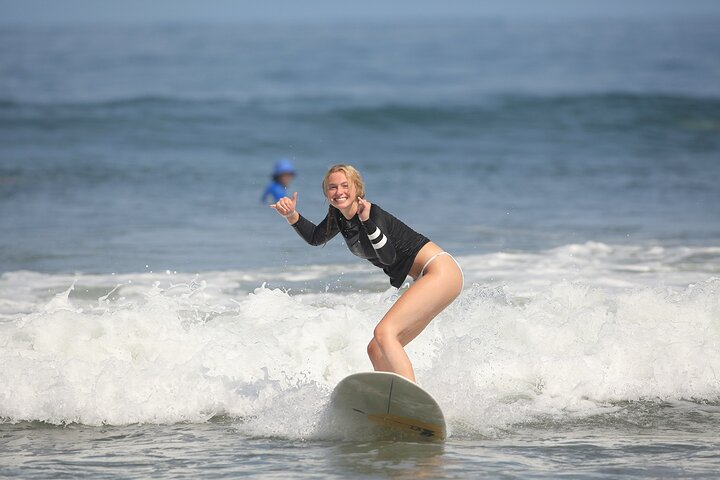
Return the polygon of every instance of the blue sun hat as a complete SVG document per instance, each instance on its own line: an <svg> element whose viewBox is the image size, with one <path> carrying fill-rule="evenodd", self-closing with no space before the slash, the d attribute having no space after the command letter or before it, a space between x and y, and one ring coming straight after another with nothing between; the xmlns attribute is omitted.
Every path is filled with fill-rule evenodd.
<svg viewBox="0 0 720 480"><path fill-rule="evenodd" d="M281 175L287 174L296 175L297 173L292 163L287 159L281 159L276 162L273 172L273 177L277 177Z"/></svg>

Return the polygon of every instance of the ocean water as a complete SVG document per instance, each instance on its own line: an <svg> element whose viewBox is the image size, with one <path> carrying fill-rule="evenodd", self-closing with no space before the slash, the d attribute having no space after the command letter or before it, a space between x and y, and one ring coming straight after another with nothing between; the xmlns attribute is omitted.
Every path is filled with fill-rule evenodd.
<svg viewBox="0 0 720 480"><path fill-rule="evenodd" d="M480 20L342 24L1 27L0 49L0 476L29 478L94 477L429 477L654 477L715 478L720 470L720 43L716 19L664 19L652 20ZM276 158L290 157L298 168L299 210L317 220L326 209L319 186L322 173L333 162L357 164L367 180L367 196L457 256L466 274L466 290L408 347L420 384L438 399L447 417L451 436L441 445L360 439L324 428L322 415L334 385L347 374L372 368L364 352L373 328L397 295L380 271L352 257L338 240L318 249L307 246L259 198Z"/></svg>

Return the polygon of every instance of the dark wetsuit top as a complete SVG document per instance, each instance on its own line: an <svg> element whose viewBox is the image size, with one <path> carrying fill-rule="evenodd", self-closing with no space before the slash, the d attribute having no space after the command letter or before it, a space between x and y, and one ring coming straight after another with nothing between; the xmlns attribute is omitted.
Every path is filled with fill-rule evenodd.
<svg viewBox="0 0 720 480"><path fill-rule="evenodd" d="M407 276L420 249L431 240L416 232L392 215L385 211L376 204L372 204L369 219L362 223L357 214L349 220L336 208L330 206L330 211L323 221L317 226L300 215L298 221L292 225L299 235L308 243L315 246L323 244L335 236L338 232L342 234L349 249L354 255L366 259L384 271L390 278L391 285L400 288Z"/></svg>

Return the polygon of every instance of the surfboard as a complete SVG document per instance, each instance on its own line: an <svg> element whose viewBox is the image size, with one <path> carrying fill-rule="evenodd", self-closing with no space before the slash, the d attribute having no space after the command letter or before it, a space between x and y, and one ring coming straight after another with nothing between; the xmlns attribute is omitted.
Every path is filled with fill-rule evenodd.
<svg viewBox="0 0 720 480"><path fill-rule="evenodd" d="M446 436L446 426L443 413L437 401L428 393L416 384L397 374L386 372L364 372L348 376L338 383L331 396L330 411L337 427L354 436L390 437L394 439L400 439L442 441Z"/></svg>

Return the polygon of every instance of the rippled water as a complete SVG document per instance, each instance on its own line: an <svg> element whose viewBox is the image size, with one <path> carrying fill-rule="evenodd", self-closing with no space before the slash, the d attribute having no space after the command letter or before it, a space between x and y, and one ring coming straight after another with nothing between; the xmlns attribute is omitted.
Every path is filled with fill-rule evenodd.
<svg viewBox="0 0 720 480"><path fill-rule="evenodd" d="M714 477L720 469L720 380L720 63L720 37L713 19L666 21L502 22L480 21L328 26L1 28L0 34L0 475L30 478L89 477L377 476L420 477ZM369 198L458 256L467 278L466 291L408 348L421 385L439 399L452 433L444 445L340 441L322 433L322 414L334 385L347 374L371 368L364 349L373 327L397 296L381 272L353 258L339 241L313 250L258 199L275 158L291 156L301 172L295 181L304 215L319 220L326 208L318 188L326 165L344 160L357 164L366 176Z"/></svg>
<svg viewBox="0 0 720 480"><path fill-rule="evenodd" d="M327 478L349 477L446 478L466 478L470 476L556 478L560 476L602 478L634 477L645 478L673 477L714 478L720 463L717 415L719 405L662 407L642 404L628 407L635 412L626 420L620 421L612 415L563 425L552 422L518 426L501 436L475 439L451 438L443 444L380 442L331 442L319 440L290 440L274 438L249 438L239 433L236 422L223 419L201 424L152 425L121 427L52 426L26 423L0 426L3 443L3 465L0 474L36 478L60 478L81 475L96 478L122 478L232 477L240 475L283 478L292 477ZM716 419L699 428L697 420L701 416Z"/></svg>
<svg viewBox="0 0 720 480"><path fill-rule="evenodd" d="M717 160L720 149L720 37L712 19L663 21L505 22L482 21L323 26L247 26L4 28L0 32L0 218L7 227L0 238L0 271L98 272L191 271L345 262L348 252L333 244L321 251L307 249L258 201L276 159L284 155L295 160L301 210L310 218L319 219L326 208L318 181L329 164L348 161L360 167L368 183L368 197L451 251L464 254L545 248L589 241L632 244L717 246L720 235L720 166Z"/></svg>

